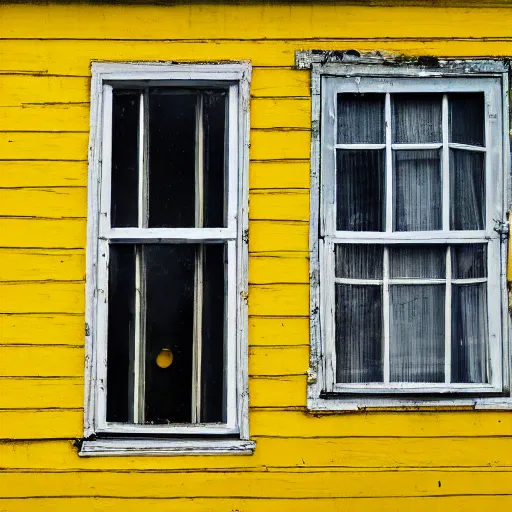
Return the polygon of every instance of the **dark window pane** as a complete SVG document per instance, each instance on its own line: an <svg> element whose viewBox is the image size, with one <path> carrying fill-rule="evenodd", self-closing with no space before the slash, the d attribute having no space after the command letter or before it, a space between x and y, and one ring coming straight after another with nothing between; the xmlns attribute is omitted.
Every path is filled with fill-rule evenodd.
<svg viewBox="0 0 512 512"><path fill-rule="evenodd" d="M196 112L197 95L170 90L152 89L149 94L149 227L195 227L195 190Z"/></svg>
<svg viewBox="0 0 512 512"><path fill-rule="evenodd" d="M181 244L183 245L145 245L144 249L146 314L146 374L145 397L145 415L146 423L189 423L191 419L193 323L195 258L197 245ZM163 368L158 365L157 357L165 349L171 351L173 356L172 364Z"/></svg>
<svg viewBox="0 0 512 512"><path fill-rule="evenodd" d="M396 94L392 95L393 119L393 142L398 143L421 143L442 142L442 95L436 94L418 94Z"/></svg>
<svg viewBox="0 0 512 512"><path fill-rule="evenodd" d="M377 285L360 286L336 284L336 383L383 382L382 350L382 287Z"/></svg>
<svg viewBox="0 0 512 512"><path fill-rule="evenodd" d="M135 250L133 245L110 245L109 278L107 372L107 422L127 422L132 420L133 408L133 373L135 318Z"/></svg>
<svg viewBox="0 0 512 512"><path fill-rule="evenodd" d="M390 290L390 382L425 382L429 383L444 382L444 365L445 285L391 285Z"/></svg>
<svg viewBox="0 0 512 512"><path fill-rule="evenodd" d="M454 279L459 279L480 278L487 277L487 246L484 244L469 244L467 245L455 245L451 247L452 255L452 275Z"/></svg>
<svg viewBox="0 0 512 512"><path fill-rule="evenodd" d="M484 113L485 109L484 100L484 93L458 93L449 95L449 113L450 135L450 142L472 145L485 146L484 133Z"/></svg>
<svg viewBox="0 0 512 512"><path fill-rule="evenodd" d="M452 382L461 383L488 383L487 363L488 359L487 350L488 346L487 307L487 283L463 285L452 284Z"/></svg>
<svg viewBox="0 0 512 512"><path fill-rule="evenodd" d="M337 154L336 184L337 188L337 229L343 231L384 231L385 193L384 151L376 150L353 150L347 151L338 149Z"/></svg>
<svg viewBox="0 0 512 512"><path fill-rule="evenodd" d="M135 91L119 91L113 90L112 130L112 174L111 223L112 227L136 227L138 223L138 158L140 93Z"/></svg>
<svg viewBox="0 0 512 512"><path fill-rule="evenodd" d="M446 248L438 246L411 246L407 245L405 246L392 246L389 248L390 258L390 272L391 278L426 278L445 279Z"/></svg>
<svg viewBox="0 0 512 512"><path fill-rule="evenodd" d="M415 231L438 230L442 228L442 191L441 182L440 151L394 151L394 172L395 176L394 187L395 204L394 213L394 231Z"/></svg>
<svg viewBox="0 0 512 512"><path fill-rule="evenodd" d="M378 245L340 244L335 247L336 267L336 277L342 278L363 279L382 279L383 253L383 247Z"/></svg>
<svg viewBox="0 0 512 512"><path fill-rule="evenodd" d="M226 227L225 217L226 185L226 169L228 157L227 152L226 109L226 102L227 96L226 92L218 92L213 91L204 93L204 187L205 191L204 204L204 227Z"/></svg>
<svg viewBox="0 0 512 512"><path fill-rule="evenodd" d="M385 94L338 94L337 98L337 142L342 144L353 143L385 143L384 103Z"/></svg>
<svg viewBox="0 0 512 512"><path fill-rule="evenodd" d="M456 230L485 230L485 157L483 153L458 150L450 150L450 228Z"/></svg>
<svg viewBox="0 0 512 512"><path fill-rule="evenodd" d="M202 350L201 422L226 422L226 406L224 361L225 355L225 323L226 319L225 306L225 244L204 244L204 251L203 314L202 324L203 328L202 335Z"/></svg>

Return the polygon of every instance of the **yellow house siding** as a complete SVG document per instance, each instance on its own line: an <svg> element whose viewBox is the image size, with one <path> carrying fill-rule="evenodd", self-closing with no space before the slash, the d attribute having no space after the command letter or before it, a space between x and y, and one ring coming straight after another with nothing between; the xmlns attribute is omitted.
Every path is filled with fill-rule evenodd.
<svg viewBox="0 0 512 512"><path fill-rule="evenodd" d="M375 7L332 5L274 5L267 3L259 5L108 6L68 5L1 5L0 10L0 510L206 511L410 511L512 510L512 412L380 412L315 416L306 413L306 385L309 349L309 291L308 252L310 113L309 72L294 70L294 52L298 49L334 49L383 50L418 56L476 57L512 55L512 8ZM248 59L254 67L251 89L249 327L250 431L257 444L254 456L79 458L73 442L82 436L83 414L86 201L89 116L90 64L92 60L134 60L214 61Z"/></svg>

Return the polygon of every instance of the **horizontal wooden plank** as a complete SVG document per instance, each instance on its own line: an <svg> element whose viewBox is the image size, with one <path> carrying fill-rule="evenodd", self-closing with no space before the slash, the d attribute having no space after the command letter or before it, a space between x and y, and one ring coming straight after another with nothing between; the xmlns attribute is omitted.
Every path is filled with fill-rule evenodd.
<svg viewBox="0 0 512 512"><path fill-rule="evenodd" d="M259 347L249 347L249 375L256 376L279 375L291 375L306 374L309 361L309 346L290 346L268 347L263 346Z"/></svg>
<svg viewBox="0 0 512 512"><path fill-rule="evenodd" d="M11 160L16 159L22 160L26 159L49 160L87 160L88 137L88 133L65 133L31 132L8 132L4 133L0 132L0 153L3 159Z"/></svg>
<svg viewBox="0 0 512 512"><path fill-rule="evenodd" d="M82 378L84 374L85 356L84 347L64 346L10 346L0 345L0 376L41 377L73 377Z"/></svg>
<svg viewBox="0 0 512 512"><path fill-rule="evenodd" d="M458 437L512 436L512 417L507 411L429 411L415 412L411 411L395 412L387 412L383 411L367 413L363 412L319 416L302 411L284 410L252 410L250 418L251 433L256 436L311 437L415 437L419 438ZM289 377L282 377L287 380L290 400L294 397L296 401L304 392L298 388L305 385L305 376Z"/></svg>
<svg viewBox="0 0 512 512"><path fill-rule="evenodd" d="M83 436L83 409L78 409L73 410L67 409L36 410L32 409L20 410L0 410L0 439L75 439ZM36 445L24 442L25 452L14 444L8 449L6 444L0 442L0 452L2 452L2 467L10 459L14 465L16 460L22 465L26 457L30 458L29 448ZM63 447L56 443L54 447L58 449L60 457L68 455L68 463L77 458L76 450L72 453L72 442L65 441ZM48 459L49 464L55 465L56 460L51 463Z"/></svg>
<svg viewBox="0 0 512 512"><path fill-rule="evenodd" d="M254 377L249 380L250 407L306 407L306 376L299 376L259 377ZM259 432L253 428L251 420L251 431L254 435ZM278 426L277 423L274 428Z"/></svg>
<svg viewBox="0 0 512 512"><path fill-rule="evenodd" d="M341 437L336 438L307 438L254 437L257 443L256 452L250 457L217 456L213 457L144 457L144 469L177 470L213 468L261 467L265 466L305 468L309 467L394 469L403 468L443 468L456 470L466 468L510 468L512 464L512 437L433 437L423 438L383 437ZM13 440L8 443L0 443L0 457L2 468L105 469L141 469L141 459L137 457L104 457L88 459L79 459L73 444L74 438L81 437L82 411L38 411L0 411L0 437ZM69 435L70 440L59 440ZM24 439L34 439L30 443Z"/></svg>
<svg viewBox="0 0 512 512"><path fill-rule="evenodd" d="M338 50L349 46L360 51L373 51L377 46L380 50L415 56L442 55L447 57L470 56L481 57L483 50L486 55L505 56L512 54L512 40L508 37L502 40L492 39L485 41L485 50L482 49L482 42L473 37L463 40L453 38L453 24L450 35L445 39L436 39L422 38L417 32L411 39L405 40L384 39L376 41L362 37L355 41L346 41L338 34L339 39L325 39L321 29L322 39L305 40L302 36L296 40L232 41L227 40L207 41L202 35L199 42L175 41L124 41L110 40L92 41L84 40L74 41L42 40L35 43L29 40L11 40L7 39L0 41L0 52L3 56L0 68L3 73L22 72L26 73L89 76L91 61L118 61L122 60L143 61L226 61L250 60L253 66L275 66L293 67L295 63L295 50L300 49ZM344 20L343 25L350 25Z"/></svg>
<svg viewBox="0 0 512 512"><path fill-rule="evenodd" d="M289 221L285 222L281 221L262 221L252 220L249 225L249 249L250 253L275 251L279 252L286 251L307 251L309 243L308 240L308 223L304 222Z"/></svg>
<svg viewBox="0 0 512 512"><path fill-rule="evenodd" d="M59 132L72 131L81 131L85 132L89 130L89 104L71 104L67 103L51 104L25 104L22 106L0 106L0 125L4 131L55 131Z"/></svg>
<svg viewBox="0 0 512 512"><path fill-rule="evenodd" d="M68 313L83 313L85 309L85 282L69 281L71 282L54 282L50 281L46 282L0 282L0 313L53 313L57 312Z"/></svg>
<svg viewBox="0 0 512 512"><path fill-rule="evenodd" d="M87 186L87 161L77 162L30 161L12 161L4 160L0 162L0 187L45 187L68 186Z"/></svg>
<svg viewBox="0 0 512 512"><path fill-rule="evenodd" d="M252 131L251 138L250 158L253 160L275 160L298 159L308 159L310 155L310 142L311 136L309 132L303 131L296 132L292 131Z"/></svg>
<svg viewBox="0 0 512 512"><path fill-rule="evenodd" d="M304 345L309 343L309 318L291 317L249 317L249 344L253 346L264 345Z"/></svg>
<svg viewBox="0 0 512 512"><path fill-rule="evenodd" d="M303 99L295 98L291 99L285 98L253 98L251 101L251 128L261 128L265 129L277 127L292 128L298 128L307 130L311 129L311 101L308 99ZM306 91L306 96L309 96L309 91ZM254 85L251 90L254 92ZM276 70L280 72L285 70Z"/></svg>
<svg viewBox="0 0 512 512"><path fill-rule="evenodd" d="M172 500L172 512L230 511L259 512L263 511L274 512L292 511L297 512L310 512L320 507L325 511L359 512L363 510L379 510L379 512L431 512L433 507L442 512L453 512L480 511L488 507L494 510L509 510L512 506L512 497L504 495L481 496L402 497L384 498L328 498L320 501L316 498L285 499L237 498L178 498ZM142 509L149 509L153 512L169 512L169 501L164 499L138 498L131 499L94 496L90 497L40 498L0 499L0 505L10 512L26 512L27 508L43 512L66 511L71 507L75 512L89 511L93 505L99 510L108 511L138 512Z"/></svg>
<svg viewBox="0 0 512 512"><path fill-rule="evenodd" d="M271 253L259 253L251 255L249 262L249 284L255 284L282 283L309 283L309 253L303 252L275 252ZM1 252L0 254L0 263L1 261Z"/></svg>
<svg viewBox="0 0 512 512"><path fill-rule="evenodd" d="M8 377L6 378L0 378L0 385L2 392L0 395L0 409L36 409L59 408L79 408L83 407L84 385L83 378L79 377L73 378L16 378Z"/></svg>
<svg viewBox="0 0 512 512"><path fill-rule="evenodd" d="M249 285L249 314L263 316L309 316L309 284L270 284L268 285Z"/></svg>
<svg viewBox="0 0 512 512"><path fill-rule="evenodd" d="M25 248L23 247L44 248L84 248L86 235L86 219L70 219L62 220L58 219L4 218L0 218L0 233L2 233L0 241L0 247Z"/></svg>
<svg viewBox="0 0 512 512"><path fill-rule="evenodd" d="M0 188L0 216L24 216L47 217L59 218L64 217L85 217L87 214L87 191L85 187L61 187L57 188Z"/></svg>
<svg viewBox="0 0 512 512"><path fill-rule="evenodd" d="M13 345L17 344L46 345L67 345L80 346L84 344L84 338L85 320L83 314L74 315L54 314L22 314L10 315L0 314L0 344Z"/></svg>
<svg viewBox="0 0 512 512"><path fill-rule="evenodd" d="M75 103L79 102L88 103L90 98L90 79L86 77L63 77L55 76L35 75L29 76L12 74L14 75L0 75L0 89L2 92L2 98L0 101L0 109L6 106L28 106L36 104L56 104Z"/></svg>
<svg viewBox="0 0 512 512"><path fill-rule="evenodd" d="M250 203L249 216L251 220L288 220L309 221L309 189L259 189L251 191L249 199Z"/></svg>
<svg viewBox="0 0 512 512"><path fill-rule="evenodd" d="M255 68L252 75L251 92L251 96L255 98L268 97L310 97L310 73L293 69L275 69ZM305 103L293 102L293 105L282 107L285 110L301 110ZM252 109L258 109L259 103L255 102L252 105ZM306 101L306 111L310 111ZM304 112L298 113L294 114L301 116ZM287 126L285 125L277 124L276 126Z"/></svg>
<svg viewBox="0 0 512 512"><path fill-rule="evenodd" d="M315 498L350 497L359 498L374 497L476 495L512 494L512 471L468 471L464 472L428 471L384 471L363 473L354 471L290 472L261 471L257 472L202 473L128 472L121 473L95 472L80 473L22 472L17 474L0 470L0 484L5 491L3 497L43 496L47 497L68 496L80 496L182 498L232 497L285 498L295 499L317 497ZM229 490L223 485L229 477Z"/></svg>
<svg viewBox="0 0 512 512"><path fill-rule="evenodd" d="M302 188L309 189L310 185L310 164L308 159L303 161L287 161L277 162L269 161L251 162L249 170L249 183L251 189L266 188Z"/></svg>
<svg viewBox="0 0 512 512"><path fill-rule="evenodd" d="M2 271L1 279L5 281L42 280L81 280L85 279L85 251L81 250L21 249L0 249L0 267Z"/></svg>

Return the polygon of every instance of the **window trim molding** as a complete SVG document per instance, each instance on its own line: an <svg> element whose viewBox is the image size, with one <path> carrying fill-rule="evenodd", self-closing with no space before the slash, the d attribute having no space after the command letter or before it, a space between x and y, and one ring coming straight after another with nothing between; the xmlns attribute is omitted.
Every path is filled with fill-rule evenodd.
<svg viewBox="0 0 512 512"><path fill-rule="evenodd" d="M362 54L354 50L338 51L309 50L296 52L296 69L311 71L312 131L311 139L310 202L309 248L310 252L310 365L308 370L307 409L313 413L330 413L369 410L452 410L456 408L477 410L512 409L512 396L510 340L510 317L507 309L508 299L505 275L507 243L501 244L500 253L502 265L500 269L503 360L503 382L509 390L505 396L493 397L463 397L451 394L446 396L403 396L397 395L381 397L377 395L353 396L346 394L324 392L326 382L325 353L326 349L322 335L321 314L321 295L326 291L320 287L320 262L324 260L319 242L319 228L321 219L320 180L321 143L320 136L322 102L321 93L322 77L326 75L344 77L359 76L390 77L394 78L403 77L496 77L502 80L501 96L503 129L502 158L503 199L503 213L507 212L510 201L510 156L508 103L509 75L509 64L503 60L485 60L471 59L443 60L429 57L414 59L381 52L370 52Z"/></svg>
<svg viewBox="0 0 512 512"><path fill-rule="evenodd" d="M92 62L91 67L91 102L89 147L87 245L86 260L86 293L84 435L79 452L81 456L100 455L169 454L252 453L255 444L249 440L248 403L248 315L246 298L248 287L248 246L246 234L248 227L249 106L249 88L251 77L251 66L248 61L224 63L174 63ZM229 115L236 119L238 130L236 137L236 160L238 185L235 191L238 206L236 233L227 229L210 229L207 238L216 239L228 234L237 243L236 262L236 321L232 334L236 339L236 375L232 376L236 391L236 428L204 425L203 429L192 426L141 426L140 432L130 432L129 428L104 433L99 423L98 402L100 384L98 380L98 357L99 329L105 329L98 315L98 297L104 291L99 289L106 272L99 263L99 234L101 214L101 167L103 151L104 115L104 85L123 80L133 83L151 80L179 86L202 85L236 85L237 93L234 99L231 94ZM192 233L188 230L176 229L171 238L184 241ZM122 434L123 430L134 439L115 437L117 433ZM174 436L166 439L151 437L151 434ZM156 232L146 230L149 238L158 237ZM125 239L127 229L115 230ZM202 435L201 439L186 437L191 434ZM205 437L214 434L212 438Z"/></svg>

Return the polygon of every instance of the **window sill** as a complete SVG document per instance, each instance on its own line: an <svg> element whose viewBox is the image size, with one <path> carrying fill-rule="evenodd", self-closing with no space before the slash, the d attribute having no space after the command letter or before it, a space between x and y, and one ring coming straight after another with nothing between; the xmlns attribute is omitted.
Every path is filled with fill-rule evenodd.
<svg viewBox="0 0 512 512"><path fill-rule="evenodd" d="M438 410L512 410L512 397L488 398L449 398L445 397L441 399L428 399L422 400L406 398L401 399L395 398L371 398L355 400L352 398L309 398L307 405L308 412L315 414L327 414L377 410L396 411L419 411L423 410L427 411Z"/></svg>
<svg viewBox="0 0 512 512"><path fill-rule="evenodd" d="M163 455L167 456L176 455L252 455L255 448L255 442L244 440L199 440L195 439L183 440L171 439L167 440L145 439L101 439L97 440L84 440L79 451L79 456L83 457L100 456L158 456Z"/></svg>

